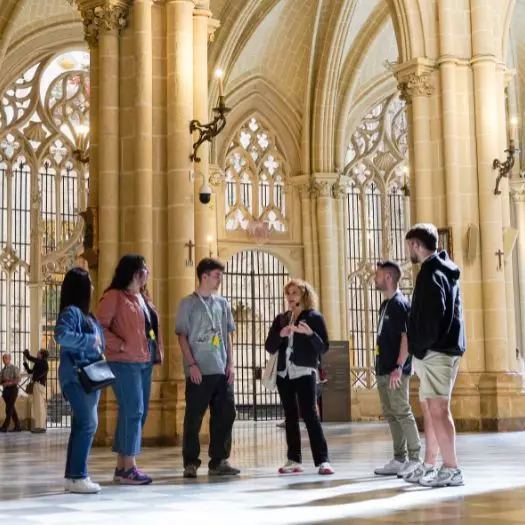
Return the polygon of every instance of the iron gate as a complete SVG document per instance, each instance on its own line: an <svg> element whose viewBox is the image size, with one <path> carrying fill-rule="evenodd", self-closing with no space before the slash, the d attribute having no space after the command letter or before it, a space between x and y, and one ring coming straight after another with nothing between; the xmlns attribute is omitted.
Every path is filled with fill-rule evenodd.
<svg viewBox="0 0 525 525"><path fill-rule="evenodd" d="M237 330L233 335L233 349L236 367L236 388L235 395L238 418L248 420L267 420L283 418L282 410L277 394L266 391L260 381L262 369L265 365L267 356L264 347L264 343L271 324L276 315L285 309L283 289L290 275L280 260L268 253L257 250L250 250L235 254L226 265L222 293L230 302Z"/></svg>

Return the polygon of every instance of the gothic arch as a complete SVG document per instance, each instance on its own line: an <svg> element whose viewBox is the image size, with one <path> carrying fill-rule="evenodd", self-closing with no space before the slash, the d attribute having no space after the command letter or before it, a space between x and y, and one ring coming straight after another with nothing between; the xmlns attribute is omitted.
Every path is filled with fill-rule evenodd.
<svg viewBox="0 0 525 525"><path fill-rule="evenodd" d="M269 122L273 123L270 127L278 138L280 148L287 161L290 175L294 175L302 171L300 159L300 146L299 141L301 126L301 121L282 97L280 93L262 78L255 77L247 81L231 94L228 98L228 105L234 108L229 115L226 127L216 140L215 146L217 155L216 162L219 166L223 166L227 149L232 138L238 128L252 115L261 120L265 124Z"/></svg>
<svg viewBox="0 0 525 525"><path fill-rule="evenodd" d="M336 159L337 166L340 170L344 165L344 160L347 146L353 133L363 117L371 108L378 104L383 100L397 91L397 84L393 76L385 76L365 90L359 93L343 108L340 113L339 125L337 130L336 141L337 154Z"/></svg>
<svg viewBox="0 0 525 525"><path fill-rule="evenodd" d="M397 39L399 54L399 63L403 63L417 57L431 57L435 51L431 49L431 36L429 28L425 27L423 14L420 1L398 0L385 0L388 6L390 11ZM433 20L433 17L427 17L426 20Z"/></svg>
<svg viewBox="0 0 525 525"><path fill-rule="evenodd" d="M2 77L0 80L0 90L4 89L6 84L13 78L19 75L26 68L50 55L66 52L75 49L87 49L86 45L84 41L81 26L78 21L72 21L59 25L49 25L34 33L28 33L22 39L18 40L10 46L8 53L2 63Z"/></svg>

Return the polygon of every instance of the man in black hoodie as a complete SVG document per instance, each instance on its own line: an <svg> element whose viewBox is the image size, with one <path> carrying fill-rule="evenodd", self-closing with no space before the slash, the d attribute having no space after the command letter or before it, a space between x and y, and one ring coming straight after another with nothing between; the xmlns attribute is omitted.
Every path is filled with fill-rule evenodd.
<svg viewBox="0 0 525 525"><path fill-rule="evenodd" d="M434 224L417 224L406 233L406 240L412 263L421 265L414 289L407 335L409 352L414 358L414 369L420 380L420 398L424 419L425 440L426 444L425 463L403 479L426 486L437 487L464 485L463 474L457 463L455 444L455 428L450 409L450 401L461 358L466 346L464 325L459 286L460 270L451 260L445 251L437 254L438 232ZM442 454L443 464L438 470L436 463L438 451Z"/></svg>

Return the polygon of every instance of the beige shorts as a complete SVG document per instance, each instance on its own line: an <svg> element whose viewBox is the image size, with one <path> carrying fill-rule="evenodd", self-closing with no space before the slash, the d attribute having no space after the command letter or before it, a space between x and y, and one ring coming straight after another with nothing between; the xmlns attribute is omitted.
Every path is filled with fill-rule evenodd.
<svg viewBox="0 0 525 525"><path fill-rule="evenodd" d="M461 356L453 356L430 350L423 359L413 358L414 369L416 374L420 380L419 396L421 401L428 399L438 398L450 400L460 363Z"/></svg>

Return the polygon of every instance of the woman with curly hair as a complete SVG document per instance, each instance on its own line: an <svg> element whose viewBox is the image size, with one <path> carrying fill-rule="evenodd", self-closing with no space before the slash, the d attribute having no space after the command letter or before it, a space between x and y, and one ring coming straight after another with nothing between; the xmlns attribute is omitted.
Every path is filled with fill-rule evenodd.
<svg viewBox="0 0 525 525"><path fill-rule="evenodd" d="M288 448L286 464L278 470L282 474L290 474L303 472L301 451L301 443L299 423L299 410L307 429L315 465L321 475L333 474L334 470L329 463L327 445L317 409L316 385L317 381L317 368L320 357L328 351L329 343L325 322L321 313L316 310L318 302L317 294L310 284L299 279L292 279L286 285L284 289L288 310L278 315L273 322L266 341L265 348L271 355L278 352L277 369L277 387L285 414L286 439Z"/></svg>

